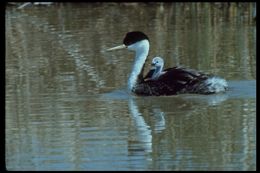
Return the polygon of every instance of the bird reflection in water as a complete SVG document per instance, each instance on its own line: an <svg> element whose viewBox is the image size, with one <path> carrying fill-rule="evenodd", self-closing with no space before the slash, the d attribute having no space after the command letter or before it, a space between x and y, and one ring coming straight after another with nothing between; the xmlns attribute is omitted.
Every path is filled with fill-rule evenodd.
<svg viewBox="0 0 260 173"><path fill-rule="evenodd" d="M152 125L148 125L143 116L140 112L138 106L135 101L133 97L130 97L128 101L129 109L129 111L134 122L135 127L136 131L136 135L134 135L134 139L130 139L129 144L128 151L129 149L129 155L134 156L139 156L144 154L145 153L151 153L152 151L152 138L153 138L152 134L152 130L156 133L158 133L162 132L165 128L165 123L164 112L161 112L159 108L155 108L153 111L153 115L154 127L153 130L151 126Z"/></svg>
<svg viewBox="0 0 260 173"><path fill-rule="evenodd" d="M165 128L165 117L164 119L165 113L160 110L159 108L155 108L154 110L153 108L153 118L155 122L154 127L154 129L155 133L159 133L163 131Z"/></svg>

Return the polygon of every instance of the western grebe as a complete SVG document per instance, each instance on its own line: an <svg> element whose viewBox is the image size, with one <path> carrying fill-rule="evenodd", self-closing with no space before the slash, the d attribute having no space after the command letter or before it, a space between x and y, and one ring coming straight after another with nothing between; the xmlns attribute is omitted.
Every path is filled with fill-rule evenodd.
<svg viewBox="0 0 260 173"><path fill-rule="evenodd" d="M163 71L158 70L161 73L154 73L159 76L155 76L154 80L144 80L143 75L143 71L144 67L149 51L149 40L147 36L143 32L137 31L127 33L123 41L123 45L117 46L106 50L109 51L125 48L129 50L135 51L135 59L133 67L128 80L128 90L138 95L144 95L149 96L153 95L157 96L162 95L174 95L184 93L210 94L221 92L225 92L228 86L226 80L219 77L214 76L205 74L192 69L190 69L179 67L168 68Z"/></svg>
<svg viewBox="0 0 260 173"><path fill-rule="evenodd" d="M164 64L164 60L160 57L154 57L152 61L150 70L144 78L144 81L151 80L156 80L158 79L160 75L165 74L162 72Z"/></svg>

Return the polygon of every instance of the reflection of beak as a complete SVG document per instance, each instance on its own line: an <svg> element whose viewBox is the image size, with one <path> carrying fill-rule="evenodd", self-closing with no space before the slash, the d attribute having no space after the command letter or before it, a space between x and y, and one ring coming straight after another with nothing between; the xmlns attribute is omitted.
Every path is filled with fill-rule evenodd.
<svg viewBox="0 0 260 173"><path fill-rule="evenodd" d="M123 45L118 46L111 48L105 50L107 51L117 50L120 49L127 48L127 46L123 44Z"/></svg>

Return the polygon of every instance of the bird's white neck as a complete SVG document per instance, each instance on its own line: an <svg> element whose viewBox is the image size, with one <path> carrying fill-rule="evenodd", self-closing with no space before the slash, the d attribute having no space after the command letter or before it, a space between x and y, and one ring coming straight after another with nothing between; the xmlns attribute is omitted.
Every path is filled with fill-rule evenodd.
<svg viewBox="0 0 260 173"><path fill-rule="evenodd" d="M137 84L138 76L140 74L145 63L145 61L148 55L149 49L149 44L148 40L143 40L141 41L129 46L128 47L129 50L134 50L136 52L135 59L131 74L130 75L128 81L128 89L129 91L133 91L134 86Z"/></svg>
<svg viewBox="0 0 260 173"><path fill-rule="evenodd" d="M161 74L162 74L163 66L163 65L155 68L155 72L153 73L152 78L154 80L158 79Z"/></svg>

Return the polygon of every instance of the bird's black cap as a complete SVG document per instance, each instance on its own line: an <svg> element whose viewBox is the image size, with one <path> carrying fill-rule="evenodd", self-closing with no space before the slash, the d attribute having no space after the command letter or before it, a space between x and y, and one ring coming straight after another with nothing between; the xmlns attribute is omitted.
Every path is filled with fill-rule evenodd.
<svg viewBox="0 0 260 173"><path fill-rule="evenodd" d="M134 31L132 32L128 32L125 37L123 41L123 43L127 46L128 46L142 40L146 40L145 39L149 40L147 36L142 32L138 31Z"/></svg>

